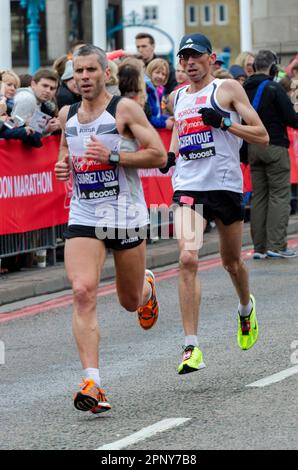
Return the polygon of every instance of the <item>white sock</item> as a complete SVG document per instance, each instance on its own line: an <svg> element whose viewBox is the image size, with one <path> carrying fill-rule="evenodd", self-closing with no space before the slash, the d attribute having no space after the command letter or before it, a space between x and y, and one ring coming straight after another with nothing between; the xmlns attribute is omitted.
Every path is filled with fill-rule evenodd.
<svg viewBox="0 0 298 470"><path fill-rule="evenodd" d="M91 368L86 368L88 369L84 369L84 378L88 379L92 379L100 388L100 382L99 369Z"/></svg>
<svg viewBox="0 0 298 470"><path fill-rule="evenodd" d="M252 301L250 300L249 304L248 304L245 306L239 303L238 309L240 316L244 317L249 316L253 307Z"/></svg>
<svg viewBox="0 0 298 470"><path fill-rule="evenodd" d="M198 337L195 335L188 335L190 336L185 336L185 346L194 345L192 346L198 347Z"/></svg>

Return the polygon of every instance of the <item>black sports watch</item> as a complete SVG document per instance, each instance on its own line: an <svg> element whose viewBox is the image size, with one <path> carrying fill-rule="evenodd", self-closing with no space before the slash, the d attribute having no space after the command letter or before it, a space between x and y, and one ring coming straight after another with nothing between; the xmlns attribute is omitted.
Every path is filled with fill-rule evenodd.
<svg viewBox="0 0 298 470"><path fill-rule="evenodd" d="M120 162L120 154L117 152L111 151L110 155L109 156L109 163L115 164L119 164Z"/></svg>
<svg viewBox="0 0 298 470"><path fill-rule="evenodd" d="M231 119L228 117L227 117L223 119L221 127L221 130L226 131L231 127L233 123Z"/></svg>

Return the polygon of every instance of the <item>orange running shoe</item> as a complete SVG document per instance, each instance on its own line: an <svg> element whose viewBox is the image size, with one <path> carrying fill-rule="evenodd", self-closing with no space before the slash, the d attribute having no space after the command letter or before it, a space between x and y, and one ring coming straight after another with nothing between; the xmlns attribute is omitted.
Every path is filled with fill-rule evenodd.
<svg viewBox="0 0 298 470"><path fill-rule="evenodd" d="M97 405L90 410L93 414L97 414L102 413L111 409L111 405L108 402L106 397L105 392L103 389L99 389L98 395L97 398L98 402Z"/></svg>
<svg viewBox="0 0 298 470"><path fill-rule="evenodd" d="M149 300L145 306L139 307L137 311L138 315L138 319L141 327L146 330L152 328L156 322L158 318L159 310L159 305L156 297L155 284L155 279L154 275L150 270L146 269L146 280L150 283L152 290L152 294Z"/></svg>
<svg viewBox="0 0 298 470"><path fill-rule="evenodd" d="M106 398L104 390L100 389L98 385L91 379L84 379L82 384L80 384L81 390L75 395L74 400L74 404L75 408L81 411L90 411L94 413L99 413L110 410L111 406L108 402Z"/></svg>

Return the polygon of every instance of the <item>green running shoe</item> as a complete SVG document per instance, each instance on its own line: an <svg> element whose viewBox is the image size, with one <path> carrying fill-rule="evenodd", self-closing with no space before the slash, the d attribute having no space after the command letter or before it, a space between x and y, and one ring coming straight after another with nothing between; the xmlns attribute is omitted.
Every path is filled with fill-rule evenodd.
<svg viewBox="0 0 298 470"><path fill-rule="evenodd" d="M179 365L178 370L178 374L185 374L197 371L198 370L205 368L206 366L203 361L203 355L199 348L191 345L184 347L183 358L183 362Z"/></svg>
<svg viewBox="0 0 298 470"><path fill-rule="evenodd" d="M238 345L242 350L248 350L254 345L258 338L259 329L258 328L258 324L256 316L256 304L254 296L250 294L250 298L253 306L250 315L246 317L241 317L238 312L238 333L237 337Z"/></svg>

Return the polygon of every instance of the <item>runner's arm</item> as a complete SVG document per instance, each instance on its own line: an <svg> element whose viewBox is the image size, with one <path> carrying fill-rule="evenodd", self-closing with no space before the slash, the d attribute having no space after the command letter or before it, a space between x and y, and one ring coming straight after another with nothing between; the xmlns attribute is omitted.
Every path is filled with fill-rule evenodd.
<svg viewBox="0 0 298 470"><path fill-rule="evenodd" d="M118 104L117 121L119 116L121 124L130 131L133 136L140 144L141 150L133 153L131 152L120 152L120 165L129 168L159 168L165 166L167 162L167 154L160 137L157 132L148 121L144 112L140 106L132 100L124 99Z"/></svg>
<svg viewBox="0 0 298 470"><path fill-rule="evenodd" d="M179 153L179 142L177 128L175 122L173 128L171 141L169 151L175 153L176 157ZM175 99L177 91L173 91L170 95L169 98L169 104L174 114L174 107Z"/></svg>
<svg viewBox="0 0 298 470"><path fill-rule="evenodd" d="M169 152L171 152L175 153L176 157L179 153L179 141L177 129L176 125L174 124L173 130L172 133L171 141L170 145Z"/></svg>
<svg viewBox="0 0 298 470"><path fill-rule="evenodd" d="M223 85L224 89L231 97L231 104L246 123L247 125L238 124L235 121L227 131L243 139L249 143L253 143L265 145L269 145L269 136L264 126L257 113L251 105L244 89L236 80L227 80Z"/></svg>

